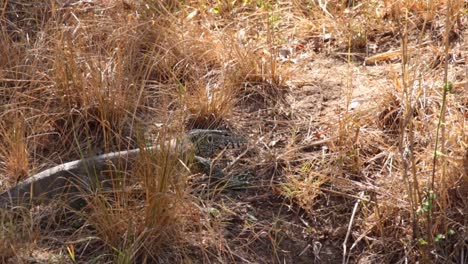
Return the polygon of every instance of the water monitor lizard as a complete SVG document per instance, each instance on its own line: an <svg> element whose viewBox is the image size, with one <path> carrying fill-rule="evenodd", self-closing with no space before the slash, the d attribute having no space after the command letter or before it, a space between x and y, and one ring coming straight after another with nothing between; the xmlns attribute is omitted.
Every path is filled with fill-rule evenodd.
<svg viewBox="0 0 468 264"><path fill-rule="evenodd" d="M78 188L90 188L97 186L102 182L108 180L106 174L101 172L113 167L116 163L124 161L130 165L142 151L141 149L132 149L130 150L114 152L88 158L73 161L55 166L30 177L0 195L0 208L10 208L16 206L28 206L56 199L62 195L68 196L79 193ZM152 146L143 149L148 152L157 151L162 147L167 148L167 151L172 151L183 155L194 156L193 160L203 168L206 173L213 170L208 159L202 158L211 156L221 149L228 147L237 147L245 142L244 138L223 130L204 130L199 129L192 130L181 140L172 140L167 142L167 144Z"/></svg>

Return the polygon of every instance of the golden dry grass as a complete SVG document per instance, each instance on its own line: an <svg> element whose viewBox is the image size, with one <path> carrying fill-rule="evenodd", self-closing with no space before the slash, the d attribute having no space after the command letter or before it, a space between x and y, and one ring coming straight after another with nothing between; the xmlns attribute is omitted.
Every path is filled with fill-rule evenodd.
<svg viewBox="0 0 468 264"><path fill-rule="evenodd" d="M464 263L467 253L468 140L467 19L468 6L461 0L431 1L183 1L21 1L5 0L0 3L0 191L5 190L34 173L58 163L107 152L141 146L150 140L163 146L165 139L176 137L193 128L228 128L249 137L249 149L237 157L217 157L222 164L235 160L228 170L229 175L255 173L252 185L238 192L202 185L203 176L188 171L179 161L184 159L166 152L142 154L133 170L123 170L116 177L125 177L124 185L115 187L113 192L82 193L88 204L82 211L74 211L61 204L0 213L0 261L26 263L34 261L62 262L175 263L331 263L343 261L350 263ZM363 105L351 110L357 93ZM287 59L277 55L287 49Z"/></svg>

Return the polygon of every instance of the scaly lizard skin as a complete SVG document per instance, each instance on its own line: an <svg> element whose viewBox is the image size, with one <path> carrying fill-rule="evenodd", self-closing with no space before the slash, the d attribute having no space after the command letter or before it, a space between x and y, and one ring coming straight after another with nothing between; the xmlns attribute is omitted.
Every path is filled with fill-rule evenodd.
<svg viewBox="0 0 468 264"><path fill-rule="evenodd" d="M61 196L70 196L66 198L71 198L72 194L78 194L80 189L94 187L98 186L109 179L102 175L108 175L100 172L111 169L113 164L121 163L132 164L141 151L141 149L131 149L133 150L122 151L105 154L62 164L41 172L30 177L4 193L0 194L0 208L8 208L16 206L28 206L57 199ZM191 130L181 142L174 140L167 143L168 150L187 156L195 154L194 160L203 168L204 172L209 172L212 170L211 165L207 159L200 157L201 156L209 157L225 147L237 147L245 142L244 138L222 130ZM144 149L144 151L158 151L161 146L152 146Z"/></svg>

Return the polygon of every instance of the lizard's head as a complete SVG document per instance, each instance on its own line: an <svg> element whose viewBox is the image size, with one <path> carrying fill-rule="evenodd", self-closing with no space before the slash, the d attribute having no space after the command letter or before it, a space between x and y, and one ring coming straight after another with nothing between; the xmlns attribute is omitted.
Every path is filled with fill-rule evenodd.
<svg viewBox="0 0 468 264"><path fill-rule="evenodd" d="M240 145L243 145L246 141L244 137L236 135L228 131L224 130L214 130L200 129L191 130L188 134L190 141L194 144L195 148L195 154L199 156L209 157L214 155L218 151L228 147L235 148L240 147Z"/></svg>

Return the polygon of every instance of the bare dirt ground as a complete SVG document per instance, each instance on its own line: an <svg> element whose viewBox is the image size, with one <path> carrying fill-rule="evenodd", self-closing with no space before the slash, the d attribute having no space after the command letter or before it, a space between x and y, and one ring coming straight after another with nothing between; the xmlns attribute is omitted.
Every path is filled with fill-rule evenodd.
<svg viewBox="0 0 468 264"><path fill-rule="evenodd" d="M348 113L354 118L377 119L382 118L382 111L387 108L381 105L387 99L382 99L394 92L394 76L399 74L400 63L367 66L358 62L348 63L343 59L323 56L299 54L298 66L294 66L290 69L293 73L288 83L288 91L285 102L275 109L281 114L269 112L260 115L256 112L255 121L244 123L241 127L260 127L249 131L261 138L256 146L275 155L274 168L269 167L269 173L259 173L265 178L257 178L252 182L255 187L251 190L237 195L234 200L244 205L235 211L240 218L252 218L254 235L245 238L255 251L249 253L242 251L238 254L251 257L237 260L248 262L247 258L255 263L336 263L343 261L343 242L349 233L355 242L347 241L347 261L351 263L396 263L398 258L375 257L367 251L366 245L360 244L368 231L352 231L363 219L356 220L354 209L358 208L359 216L359 205L363 198L357 194L369 191L391 199L394 206L399 207L406 203L398 194L402 191L397 186L401 176L392 174L384 176L378 171L374 176L371 170L355 171L351 170L344 172L338 169L329 168L330 178L319 173L309 179L300 174L308 169L305 164L320 172L324 171L324 166L337 166L324 162L331 154L336 129ZM386 152L377 142L369 142L377 151L364 162L370 169ZM462 67L455 66L453 79L465 80ZM265 169L257 157L247 159L260 170ZM350 131L357 134L346 134L347 138L367 137L365 132L358 136L359 129ZM301 181L300 188L293 190L288 188L288 183ZM232 237L242 238L243 231L234 229ZM366 125L364 120L361 130L372 129L371 124ZM457 92L466 91L466 84L462 83ZM460 197L466 194L466 186L459 191ZM264 122L259 125L259 119ZM235 243L234 250L238 248Z"/></svg>
<svg viewBox="0 0 468 264"><path fill-rule="evenodd" d="M268 146L269 151L277 155L276 168L270 168L271 173L261 173L261 175L272 175L263 179L256 178L252 183L254 187L251 191L237 193L235 200L244 205L235 211L238 215L255 219L254 231L258 237L250 237L254 251L249 254L254 262L263 263L337 263L342 261L343 248L341 244L346 232L351 214L350 210L356 201L356 197L347 197L337 192L325 192L313 194L317 198L309 200L310 204L303 204L308 210L298 207L296 203L285 196L281 185L288 181L287 177L295 177L299 175L288 175L283 167L290 166L294 167L306 160L314 161L320 156L329 154L327 146L330 142L331 130L335 128L349 101L351 111L358 111L375 107L375 99L385 93L385 89L390 89L378 66L373 67L350 65L341 59L325 58L306 59L300 62L300 67L294 67L284 108L281 116L267 114L255 118L252 125L246 123L243 127L259 126L261 130L248 131L258 135L263 135L262 139L257 143L257 147ZM249 158L249 163L257 164L258 170L263 169L256 159ZM295 156L292 160L283 157L288 151ZM348 90L349 82L356 83L356 89ZM232 235L239 238L243 231L238 231ZM259 119L264 121L263 125L258 124ZM321 185L317 182L316 189ZM306 186L302 191L308 191ZM287 160L288 164L281 164Z"/></svg>

